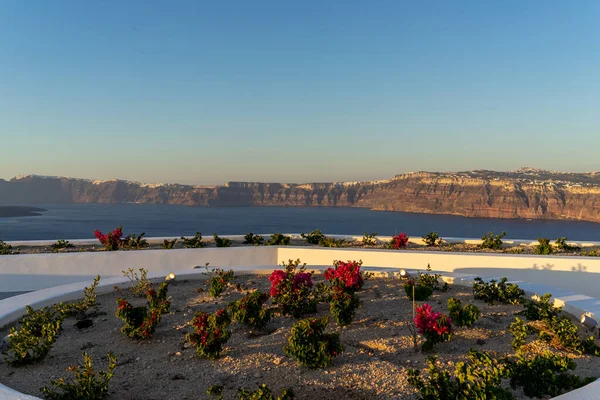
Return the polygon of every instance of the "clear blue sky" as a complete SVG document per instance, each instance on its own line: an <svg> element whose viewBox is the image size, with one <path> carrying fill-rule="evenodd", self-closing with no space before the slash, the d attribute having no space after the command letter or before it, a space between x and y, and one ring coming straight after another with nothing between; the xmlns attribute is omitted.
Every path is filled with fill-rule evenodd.
<svg viewBox="0 0 600 400"><path fill-rule="evenodd" d="M600 3L596 1L295 1L87 1L3 0L0 12L0 178L29 173L103 179L118 178L144 181L211 184L234 180L293 182L384 179L403 172L419 170L515 169L522 166L575 171L600 170Z"/></svg>

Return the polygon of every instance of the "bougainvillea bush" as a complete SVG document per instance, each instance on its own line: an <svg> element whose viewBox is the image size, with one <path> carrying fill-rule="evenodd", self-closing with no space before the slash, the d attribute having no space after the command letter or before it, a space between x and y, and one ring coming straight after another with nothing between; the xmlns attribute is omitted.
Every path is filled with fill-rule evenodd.
<svg viewBox="0 0 600 400"><path fill-rule="evenodd" d="M186 340L195 348L198 355L211 359L215 359L219 357L222 351L224 345L228 340L230 336L230 332L229 328L231 320L226 310L220 309L213 314L209 314L204 312L197 312L190 323L194 329L194 332L186 334Z"/></svg>
<svg viewBox="0 0 600 400"><path fill-rule="evenodd" d="M209 292L212 297L217 297L221 295L225 290L228 283L234 279L234 274L233 270L226 271L220 268L213 269L209 273L207 267L207 273L209 276Z"/></svg>
<svg viewBox="0 0 600 400"><path fill-rule="evenodd" d="M426 341L422 344L422 348L424 351L433 349L434 345L445 341L449 341L452 335L452 322L450 318L439 312L434 312L429 304L426 303L416 308L416 316L414 321L419 333L425 337Z"/></svg>
<svg viewBox="0 0 600 400"><path fill-rule="evenodd" d="M364 282L360 269L363 261L350 261L346 262L338 261L334 261L334 268L328 268L324 273L325 279L329 282L330 302L330 310L332 315L340 326L346 326L351 323L361 303L355 292L361 289Z"/></svg>
<svg viewBox="0 0 600 400"><path fill-rule="evenodd" d="M340 341L340 337L338 333L330 334L324 333L328 323L327 317L322 318L312 318L301 320L293 325L288 341L288 345L284 347L284 352L289 356L294 358L303 366L311 368L322 368L330 365L333 359L343 351L343 347Z"/></svg>
<svg viewBox="0 0 600 400"><path fill-rule="evenodd" d="M231 303L228 306L228 310L231 315L232 321L244 324L252 328L263 328L268 324L271 318L271 312L268 308L264 307L265 302L269 300L269 294L256 291L247 295L241 299Z"/></svg>
<svg viewBox="0 0 600 400"><path fill-rule="evenodd" d="M301 267L299 258L297 261L289 260L287 264L283 263L285 270L276 270L270 275L269 280L271 283L270 295L273 299L273 303L277 305L282 315L291 315L297 318L307 314L316 312L318 300L313 290L312 274L306 271L304 263Z"/></svg>
<svg viewBox="0 0 600 400"><path fill-rule="evenodd" d="M409 238L406 234L402 232L402 233L392 236L392 238L389 244L390 247L394 249L402 249L407 247L408 242Z"/></svg>
<svg viewBox="0 0 600 400"><path fill-rule="evenodd" d="M162 314L167 313L170 307L170 302L167 297L168 282L163 282L159 288L158 292L149 286L146 293L148 305L134 307L126 300L122 298L117 298L117 310L115 315L125 323L121 330L121 332L134 339L146 339L151 337L161 319Z"/></svg>
<svg viewBox="0 0 600 400"><path fill-rule="evenodd" d="M95 236L99 241L105 248L106 250L111 251L115 251L119 249L119 248L123 246L123 235L122 228L123 227L119 226L111 232L104 234L99 230L94 231Z"/></svg>

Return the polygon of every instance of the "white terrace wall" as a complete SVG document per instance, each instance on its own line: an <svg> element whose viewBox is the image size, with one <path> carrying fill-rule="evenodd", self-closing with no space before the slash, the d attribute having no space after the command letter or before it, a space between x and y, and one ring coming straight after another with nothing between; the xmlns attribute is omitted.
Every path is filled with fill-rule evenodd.
<svg viewBox="0 0 600 400"><path fill-rule="evenodd" d="M167 273L172 271L191 270L196 266L204 267L207 262L210 266L227 268L241 266L248 268L274 266L277 262L277 250L272 247L233 247L231 248L218 248L163 250L126 251L110 252L90 252L55 254L49 253L0 256L0 292L16 292L37 290L77 282L88 281L97 275L105 277L122 276L122 270L144 268L152 274Z"/></svg>
<svg viewBox="0 0 600 400"><path fill-rule="evenodd" d="M0 256L0 292L13 292L37 290L65 284L90 280L99 274L105 277L122 276L122 270L144 268L152 274L191 270L196 266L203 266L208 262L214 267L272 268L284 261L298 258L312 266L331 265L333 260L362 259L365 266L395 267L424 270L429 263L433 270L488 277L506 277L511 280L534 282L571 291L593 297L600 297L600 258L590 257L545 256L427 251L406 251L363 249L338 249L311 247L272 246L258 247L246 247L106 252L91 252L56 254L31 254Z"/></svg>

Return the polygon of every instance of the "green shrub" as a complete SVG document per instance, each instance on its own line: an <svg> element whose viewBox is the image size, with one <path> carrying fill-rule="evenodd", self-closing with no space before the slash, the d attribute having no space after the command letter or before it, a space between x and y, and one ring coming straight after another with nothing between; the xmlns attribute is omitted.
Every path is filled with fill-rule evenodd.
<svg viewBox="0 0 600 400"><path fill-rule="evenodd" d="M529 328L521 319L517 317L514 322L511 323L509 327L509 331L513 336L513 340L511 341L511 345L514 350L516 350L523 346L526 342L526 339L529 333Z"/></svg>
<svg viewBox="0 0 600 400"><path fill-rule="evenodd" d="M269 322L271 318L271 311L263 306L269 298L269 294L256 291L247 295L241 299L230 303L228 306L228 310L231 317L232 321L240 323L252 328L264 328Z"/></svg>
<svg viewBox="0 0 600 400"><path fill-rule="evenodd" d="M51 245L51 248L53 253L57 253L61 250L70 248L74 248L74 245L69 242L70 241L62 240L58 240L57 242Z"/></svg>
<svg viewBox="0 0 600 400"><path fill-rule="evenodd" d="M218 400L222 400L224 399L223 394L224 386L222 385L214 384L209 387L206 392L207 395L215 397Z"/></svg>
<svg viewBox="0 0 600 400"><path fill-rule="evenodd" d="M47 399L58 400L98 400L103 399L107 396L109 383L114 374L114 370L116 367L116 357L111 353L107 354L108 362L108 366L107 371L100 371L97 375L93 369L91 356L86 353L83 354L84 364L81 366L73 366L66 369L74 374L74 378L68 381L63 378L51 381L51 385L56 388L46 387L40 389Z"/></svg>
<svg viewBox="0 0 600 400"><path fill-rule="evenodd" d="M501 239L505 236L506 236L506 232L503 232L499 235L494 235L491 231L486 235L482 236L482 243L480 244L480 248L487 249L494 249L496 250L501 249L503 243Z"/></svg>
<svg viewBox="0 0 600 400"><path fill-rule="evenodd" d="M307 243L315 245L320 244L327 237L318 229L306 234L302 232L301 237L305 239Z"/></svg>
<svg viewBox="0 0 600 400"><path fill-rule="evenodd" d="M164 240L162 246L163 249L173 249L178 240L177 238L171 240L165 239Z"/></svg>
<svg viewBox="0 0 600 400"><path fill-rule="evenodd" d="M259 246L264 244L264 238L260 235L256 235L250 232L245 235L243 244L251 244L255 246Z"/></svg>
<svg viewBox="0 0 600 400"><path fill-rule="evenodd" d="M379 233L375 232L369 234L366 232L364 232L362 240L362 244L365 245L375 245L377 244L377 240L376 237L378 234Z"/></svg>
<svg viewBox="0 0 600 400"><path fill-rule="evenodd" d="M84 288L84 299L76 303L75 302L61 303L53 305L54 310L58 312L64 318L75 316L79 313L85 313L90 308L96 306L96 295L95 291L101 278L99 274L94 280L92 285Z"/></svg>
<svg viewBox="0 0 600 400"><path fill-rule="evenodd" d="M126 271L122 271L123 275L129 279L131 284L131 292L136 296L141 297L145 295L147 288L151 283L147 276L147 270L143 268L139 268L140 276L131 268Z"/></svg>
<svg viewBox="0 0 600 400"><path fill-rule="evenodd" d="M576 375L568 373L576 368L575 362L569 358L553 354L547 351L542 354L529 357L521 352L517 353L516 360L511 360L507 362L507 367L510 372L510 381L511 387L515 388L519 386L523 388L523 392L530 397L557 396L565 392L578 388L594 381L597 378L585 378L583 379Z"/></svg>
<svg viewBox="0 0 600 400"><path fill-rule="evenodd" d="M534 250L535 254L542 255L548 255L553 253L553 249L549 239L547 238L538 238L538 243L540 243L536 246Z"/></svg>
<svg viewBox="0 0 600 400"><path fill-rule="evenodd" d="M18 328L12 327L9 333L7 358L5 358L5 362L16 367L35 363L44 359L51 349L62 327L63 318L61 314L53 309L45 308L35 311L30 306L26 306L26 315L18 321Z"/></svg>
<svg viewBox="0 0 600 400"><path fill-rule="evenodd" d="M463 307L461 301L456 298L450 298L447 303L448 305L449 315L454 324L460 327L464 326L468 327L478 320L480 316L480 311L475 305L469 304Z"/></svg>
<svg viewBox="0 0 600 400"><path fill-rule="evenodd" d="M522 302L525 294L523 290L518 287L520 286L510 283L506 283L508 278L503 278L498 282L492 279L490 282L485 282L479 277L474 279L473 287L474 297L490 304L497 302L505 304L518 304Z"/></svg>
<svg viewBox="0 0 600 400"><path fill-rule="evenodd" d="M293 325L288 341L288 345L284 347L284 352L289 356L297 360L303 366L311 368L322 368L331 365L333 359L343 351L343 347L340 341L339 333L327 334L325 332L328 322L327 316L320 319L316 318L312 318L301 320Z"/></svg>
<svg viewBox="0 0 600 400"><path fill-rule="evenodd" d="M230 334L229 326L231 321L229 315L225 310L221 309L213 314L208 314L204 312L197 312L189 324L194 328L194 332L186 334L186 338L189 343L194 346L198 355L211 359L216 359L220 356L224 344L229 340Z"/></svg>
<svg viewBox="0 0 600 400"><path fill-rule="evenodd" d="M415 281L411 279L406 282L403 287L407 296L409 300L413 301L413 286L414 288L414 301L426 301L433 293L433 289L429 286L415 285Z"/></svg>
<svg viewBox="0 0 600 400"><path fill-rule="evenodd" d="M575 351L580 354L590 354L600 356L600 348L595 344L594 337L589 337L582 340L579 335L579 329L576 325L572 323L570 319L564 316L562 317L558 317L554 316L548 323L548 325L555 336L560 345L569 350Z"/></svg>
<svg viewBox="0 0 600 400"><path fill-rule="evenodd" d="M524 309L518 313L531 321L541 320L544 321L551 321L553 317L557 317L561 311L562 307L554 307L553 302L551 300L552 294L547 293L539 297L538 301L526 299L524 302Z"/></svg>
<svg viewBox="0 0 600 400"><path fill-rule="evenodd" d="M212 297L219 297L225 290L229 282L234 280L234 274L233 270L226 271L220 268L211 269L210 273L208 267L206 267L207 272L206 273L209 277L208 284L209 282L209 292Z"/></svg>
<svg viewBox="0 0 600 400"><path fill-rule="evenodd" d="M415 386L423 400L470 400L474 399L499 400L515 399L513 395L507 390L501 387L501 380L508 377L508 371L504 364L490 357L487 352L480 353L472 349L467 356L469 360L465 362L456 362L453 378L449 371L440 369L436 364L437 356L431 356L427 358L428 366L428 375L426 379L420 376L420 370L408 369L408 381L410 385Z"/></svg>
<svg viewBox="0 0 600 400"><path fill-rule="evenodd" d="M289 245L290 243L290 237L284 235L280 233L276 233L271 235L269 240L266 243L266 245Z"/></svg>
<svg viewBox="0 0 600 400"><path fill-rule="evenodd" d="M576 246L572 246L567 243L567 238L565 237L561 237L563 238L557 238L555 244L556 248L558 249L566 252L571 251L576 251L581 249L580 247Z"/></svg>
<svg viewBox="0 0 600 400"><path fill-rule="evenodd" d="M442 240L437 233L438 232L431 232L426 235L421 237L423 240L427 247L432 247L441 245L442 241Z"/></svg>
<svg viewBox="0 0 600 400"><path fill-rule="evenodd" d="M330 311L339 326L346 326L351 323L361 303L358 297L355 293L339 292L334 292L330 302Z"/></svg>
<svg viewBox="0 0 600 400"><path fill-rule="evenodd" d="M0 255L18 254L19 252L19 250L17 249L15 250L14 251L12 246L0 240Z"/></svg>
<svg viewBox="0 0 600 400"><path fill-rule="evenodd" d="M319 244L323 247L328 247L332 248L343 247L346 243L347 242L343 239L337 239L330 237L325 237L325 238L321 240Z"/></svg>
<svg viewBox="0 0 600 400"><path fill-rule="evenodd" d="M216 246L217 247L230 247L232 243L230 239L226 238L221 238L215 233L213 236Z"/></svg>
<svg viewBox="0 0 600 400"><path fill-rule="evenodd" d="M205 244L202 241L202 236L200 232L197 232L195 236L191 238L186 238L182 236L181 239L184 247L187 248L203 248Z"/></svg>
<svg viewBox="0 0 600 400"><path fill-rule="evenodd" d="M449 287L447 283L445 283L440 287L439 282L441 274L431 274L432 270L430 264L428 264L425 273L418 272L418 277L417 286L428 286L432 288L432 290L444 291L448 290Z"/></svg>
<svg viewBox="0 0 600 400"><path fill-rule="evenodd" d="M239 390L239 399L242 400L290 400L294 398L293 390L289 389L283 389L281 395L276 397L268 387L266 384L261 384L256 391L252 391L243 388Z"/></svg>
<svg viewBox="0 0 600 400"><path fill-rule="evenodd" d="M144 237L145 233L139 235L133 234L126 236L122 243L122 247L128 249L140 249L147 248L149 245L147 241Z"/></svg>

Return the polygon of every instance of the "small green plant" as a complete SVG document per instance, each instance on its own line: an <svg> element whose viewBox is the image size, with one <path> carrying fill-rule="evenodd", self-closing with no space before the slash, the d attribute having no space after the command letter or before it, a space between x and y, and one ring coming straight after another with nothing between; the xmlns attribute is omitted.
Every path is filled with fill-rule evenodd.
<svg viewBox="0 0 600 400"><path fill-rule="evenodd" d="M14 251L12 246L0 240L0 255L5 255L16 254L20 253L18 249L15 250Z"/></svg>
<svg viewBox="0 0 600 400"><path fill-rule="evenodd" d="M426 246L431 247L439 246L442 242L442 237L441 239L437 233L438 232L431 232L426 235L422 237L423 240Z"/></svg>
<svg viewBox="0 0 600 400"><path fill-rule="evenodd" d="M554 307L554 301L551 301L552 295L547 293L539 297L537 301L526 299L524 302L524 309L518 313L528 319L526 320L535 321L539 320L546 321L551 321L553 318L558 316L562 309L561 307Z"/></svg>
<svg viewBox="0 0 600 400"><path fill-rule="evenodd" d="M338 247L344 247L346 243L345 239L341 238L340 239L336 239L331 237L326 237L320 241L320 245L323 247L337 248Z"/></svg>
<svg viewBox="0 0 600 400"><path fill-rule="evenodd" d="M303 233L302 232L301 237L305 239L307 243L316 245L321 243L326 237L319 229L317 229L309 233Z"/></svg>
<svg viewBox="0 0 600 400"><path fill-rule="evenodd" d="M142 249L148 247L149 245L147 241L144 237L146 233L143 233L139 235L133 234L131 234L125 237L124 241L123 239L122 247L128 249Z"/></svg>
<svg viewBox="0 0 600 400"><path fill-rule="evenodd" d="M369 233L365 232L363 233L362 244L365 245L376 245L377 243L377 238L375 237L379 234L377 232Z"/></svg>
<svg viewBox="0 0 600 400"><path fill-rule="evenodd" d="M204 243L202 241L202 236L200 232L197 232L195 236L191 238L186 238L182 236L181 239L184 247L187 248L202 248L204 247Z"/></svg>
<svg viewBox="0 0 600 400"><path fill-rule="evenodd" d="M162 246L163 249L173 249L178 240L177 238L171 240L165 239L164 240Z"/></svg>
<svg viewBox="0 0 600 400"><path fill-rule="evenodd" d="M251 244L255 246L260 246L264 244L264 238L260 235L256 235L250 232L245 235L243 244Z"/></svg>
<svg viewBox="0 0 600 400"><path fill-rule="evenodd" d="M92 365L92 357L84 352L83 357L84 361L83 365L69 367L66 371L71 372L75 375L71 380L67 381L63 378L51 381L53 387L44 387L40 389L47 399L58 400L99 400L103 399L107 396L109 383L114 374L117 363L116 357L111 353L107 353L108 365L107 371L101 371L96 374Z"/></svg>
<svg viewBox="0 0 600 400"><path fill-rule="evenodd" d="M194 330L194 332L186 334L186 338L189 343L194 346L198 355L204 357L211 359L218 359L223 349L223 345L227 342L230 336L229 326L231 321L229 316L225 309L221 309L213 314L209 314L204 312L197 312L190 323Z"/></svg>
<svg viewBox="0 0 600 400"><path fill-rule="evenodd" d="M427 286L432 288L432 290L445 291L449 290L449 285L445 282L442 286L438 285L442 274L432 274L432 270L430 264L428 264L425 273L418 272L418 277L417 286Z"/></svg>
<svg viewBox="0 0 600 400"><path fill-rule="evenodd" d="M556 238L555 246L560 250L567 252L580 250L581 248L577 246L572 246L567 243L567 239L566 237Z"/></svg>
<svg viewBox="0 0 600 400"><path fill-rule="evenodd" d="M147 288L151 283L147 276L147 270L143 268L139 268L140 276L131 268L126 271L122 271L123 275L129 279L131 283L131 292L136 296L140 297L145 295Z"/></svg>
<svg viewBox="0 0 600 400"><path fill-rule="evenodd" d="M546 238L538 238L538 245L536 246L534 250L535 254L542 255L548 255L553 253L553 248L551 244L550 243L550 239Z"/></svg>
<svg viewBox="0 0 600 400"><path fill-rule="evenodd" d="M84 288L84 299L76 303L72 302L66 303L60 303L53 305L54 310L56 311L64 318L75 316L79 313L84 313L88 311L88 309L97 305L96 300L96 295L95 291L101 278L99 274L94 280L92 285Z"/></svg>
<svg viewBox="0 0 600 400"><path fill-rule="evenodd" d="M290 400L294 398L293 390L289 389L283 389L281 395L276 397L268 387L266 384L261 384L256 391L252 391L243 388L238 391L240 400Z"/></svg>
<svg viewBox="0 0 600 400"><path fill-rule="evenodd" d="M213 237L217 248L218 247L230 247L232 243L230 239L226 238L221 238L215 233L214 232Z"/></svg>
<svg viewBox="0 0 600 400"><path fill-rule="evenodd" d="M507 378L509 372L503 363L494 359L486 352L481 353L471 349L467 356L469 361L456 363L454 372L451 376L449 371L440 369L437 364L437 356L427 357L428 367L427 379L420 376L421 371L416 369L408 369L408 383L418 389L421 399L426 400L456 399L461 400L482 399L495 400L510 400L515 398L508 390L501 387L502 379Z"/></svg>
<svg viewBox="0 0 600 400"><path fill-rule="evenodd" d="M26 315L18 321L18 328L12 327L9 334L7 358L6 356L5 361L9 365L17 367L35 363L44 359L51 349L59 333L62 326L63 318L61 314L53 309L49 308L45 308L35 311L30 306L26 306Z"/></svg>
<svg viewBox="0 0 600 400"><path fill-rule="evenodd" d="M413 279L409 279L406 283L403 284L403 287L407 296L409 300L413 301L413 292L414 294L414 301L425 301L431 297L433 293L432 287L418 284Z"/></svg>
<svg viewBox="0 0 600 400"><path fill-rule="evenodd" d="M303 366L310 368L323 368L331 365L333 358L340 354L343 350L339 334L335 333L326 335L325 330L328 324L328 320L325 316L324 318L312 318L301 320L292 326L291 332L288 341L288 345L284 347L284 352L289 356L297 360Z"/></svg>
<svg viewBox="0 0 600 400"><path fill-rule="evenodd" d="M216 398L216 400L222 400L224 399L223 395L224 387L223 385L214 384L207 389L206 394L210 396L212 396Z"/></svg>
<svg viewBox="0 0 600 400"><path fill-rule="evenodd" d="M526 355L522 352L518 352L515 360L511 360L507 361L507 367L510 372L510 383L512 388L521 387L526 396L540 398L546 396L557 396L563 393L583 386L596 380L596 378L581 378L577 375L568 373L576 368L576 362L565 356L556 355L548 351L532 357Z"/></svg>
<svg viewBox="0 0 600 400"><path fill-rule="evenodd" d="M448 305L449 315L452 320L454 324L460 327L469 327L479 319L480 315L480 311L475 305L469 304L463 307L461 301L456 298L450 298L447 303Z"/></svg>
<svg viewBox="0 0 600 400"><path fill-rule="evenodd" d="M521 319L517 317L514 322L511 323L509 327L509 331L513 336L513 340L511 341L511 345L514 350L521 348L525 343L530 330L528 326Z"/></svg>
<svg viewBox="0 0 600 400"><path fill-rule="evenodd" d="M554 316L548 323L549 328L555 336L559 344L566 349L574 351L580 354L590 354L600 356L600 348L595 343L593 335L582 340L579 335L579 330L577 326L571 322L571 320L565 316L559 317Z"/></svg>
<svg viewBox="0 0 600 400"><path fill-rule="evenodd" d="M517 284L507 283L507 278L501 278L499 282L493 279L488 282L483 281L480 277L474 279L473 288L474 297L490 304L494 304L494 302L506 304L519 304L523 301L525 293Z"/></svg>
<svg viewBox="0 0 600 400"><path fill-rule="evenodd" d="M69 242L70 241L62 240L58 240L57 242L51 245L51 248L53 253L57 253L64 249L74 248L74 245Z"/></svg>
<svg viewBox="0 0 600 400"><path fill-rule="evenodd" d="M269 294L256 291L247 295L241 299L231 303L228 306L228 311L231 316L232 321L240 323L252 328L260 329L265 327L269 322L271 318L271 311L263 305L269 300Z"/></svg>
<svg viewBox="0 0 600 400"><path fill-rule="evenodd" d="M219 297L225 290L229 282L234 280L234 274L233 270L226 271L220 268L215 268L209 271L208 265L205 274L209 276L208 282L209 284L209 292L212 297Z"/></svg>
<svg viewBox="0 0 600 400"><path fill-rule="evenodd" d="M492 249L497 250L501 249L503 243L501 239L507 234L504 231L499 235L494 235L494 233L490 231L487 235L482 236L482 243L480 244L480 248L487 249Z"/></svg>
<svg viewBox="0 0 600 400"><path fill-rule="evenodd" d="M330 303L330 311L339 326L348 326L352 321L361 303L358 297L355 293L349 293L341 291L335 291L332 296Z"/></svg>
<svg viewBox="0 0 600 400"><path fill-rule="evenodd" d="M290 237L284 235L280 233L276 233L271 235L269 240L266 243L266 245L289 245L290 243Z"/></svg>

